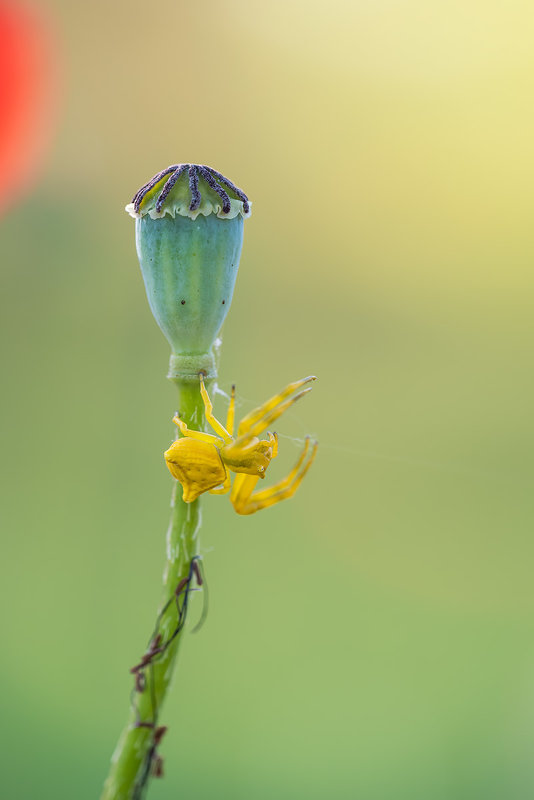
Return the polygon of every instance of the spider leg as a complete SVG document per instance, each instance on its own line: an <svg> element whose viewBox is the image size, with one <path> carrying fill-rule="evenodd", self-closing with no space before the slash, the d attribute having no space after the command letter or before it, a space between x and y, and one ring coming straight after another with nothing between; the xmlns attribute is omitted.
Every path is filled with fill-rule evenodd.
<svg viewBox="0 0 534 800"><path fill-rule="evenodd" d="M256 476L242 475L237 476L231 496L231 500L237 513L244 515L248 515L289 498L295 493L314 460L317 452L317 441L312 444L307 436L305 446L295 466L286 477L273 486L253 494L254 487L257 480ZM239 478L243 478L237 489L235 484L238 483Z"/></svg>
<svg viewBox="0 0 534 800"><path fill-rule="evenodd" d="M199 431L189 429L184 421L180 419L177 413L172 420L178 427L184 437L196 439L214 445L219 449L221 445L220 439L216 436Z"/></svg>
<svg viewBox="0 0 534 800"><path fill-rule="evenodd" d="M235 399L236 389L235 385L232 385L230 400L227 413L226 425L226 429L231 437L234 432L235 410Z"/></svg>
<svg viewBox="0 0 534 800"><path fill-rule="evenodd" d="M230 490L231 486L231 477L229 472L227 471L226 477L222 486L220 486L210 490L210 493L219 495L226 494Z"/></svg>
<svg viewBox="0 0 534 800"><path fill-rule="evenodd" d="M297 391L307 384L315 380L315 376L310 376L306 378L292 383L287 386L278 394L271 398L259 407L253 410L241 420L238 430L238 436L244 436L247 438L251 438L260 434L295 402L312 388L310 386L300 391ZM299 393L294 396L294 391Z"/></svg>
<svg viewBox="0 0 534 800"><path fill-rule="evenodd" d="M206 420L217 434L227 443L232 442L232 437L220 422L213 416L213 407L210 399L204 384L204 381L202 373L200 373L200 389L202 398L204 403Z"/></svg>
<svg viewBox="0 0 534 800"><path fill-rule="evenodd" d="M237 473L235 477L230 498L232 504L237 512L242 513L237 509L244 507L252 494L259 479L258 476L240 473Z"/></svg>

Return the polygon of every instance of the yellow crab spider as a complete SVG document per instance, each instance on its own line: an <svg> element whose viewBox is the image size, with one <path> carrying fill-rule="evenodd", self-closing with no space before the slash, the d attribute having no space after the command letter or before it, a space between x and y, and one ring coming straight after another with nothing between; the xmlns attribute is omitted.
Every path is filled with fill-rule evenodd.
<svg viewBox="0 0 534 800"><path fill-rule="evenodd" d="M205 410L206 419L216 435L189 429L177 414L173 419L183 437L177 439L164 454L167 465L171 473L183 486L183 502L192 503L201 493L224 494L231 490L230 499L237 513L247 515L280 502L294 494L314 460L317 449L317 442L311 443L310 436L306 438L304 449L294 467L284 479L267 489L254 492L258 479L264 477L271 460L278 455L278 438L276 433L267 432L267 439L259 439L260 435L297 400L309 391L311 387L302 388L316 378L311 376L289 384L282 391L248 414L241 421L234 439L235 397L235 386L233 386L225 426L214 417L212 405L200 372L200 388ZM232 487L230 472L237 473Z"/></svg>

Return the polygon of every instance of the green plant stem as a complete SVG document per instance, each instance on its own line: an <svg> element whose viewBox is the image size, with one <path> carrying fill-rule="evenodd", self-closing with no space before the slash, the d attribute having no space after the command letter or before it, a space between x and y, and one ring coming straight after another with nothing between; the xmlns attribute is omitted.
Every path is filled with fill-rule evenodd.
<svg viewBox="0 0 534 800"><path fill-rule="evenodd" d="M155 730L159 723L158 717L171 681L182 636L181 631L162 654L144 669L145 685L143 692L134 691L132 709L127 725L122 733L113 756L109 775L105 783L101 800L136 800L141 797L150 769L150 758L153 751ZM181 486L176 483L173 491L171 507L172 511L167 535L166 558L163 580L163 593L159 609L155 632L161 635L161 642L166 643L176 630L178 622L178 611L174 599L177 586L190 575L191 561L198 552L198 535L200 524L200 511L199 500L186 505L181 498ZM180 416L190 428L204 430L203 404L200 395L198 382L184 382L174 379L178 387ZM140 721L147 726L139 726ZM168 608L162 613L168 603Z"/></svg>

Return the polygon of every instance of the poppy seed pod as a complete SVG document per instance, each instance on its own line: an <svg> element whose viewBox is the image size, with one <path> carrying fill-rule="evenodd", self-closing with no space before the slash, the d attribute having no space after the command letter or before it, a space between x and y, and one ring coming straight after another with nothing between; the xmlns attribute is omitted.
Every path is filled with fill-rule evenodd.
<svg viewBox="0 0 534 800"><path fill-rule="evenodd" d="M198 380L198 372L203 371L209 379L216 374L214 343L230 307L242 248L244 219L250 215L250 204L245 194L219 172L203 165L181 164L171 166L156 175L138 191L126 209L136 220L136 247L150 307L158 324L172 348L169 378Z"/></svg>

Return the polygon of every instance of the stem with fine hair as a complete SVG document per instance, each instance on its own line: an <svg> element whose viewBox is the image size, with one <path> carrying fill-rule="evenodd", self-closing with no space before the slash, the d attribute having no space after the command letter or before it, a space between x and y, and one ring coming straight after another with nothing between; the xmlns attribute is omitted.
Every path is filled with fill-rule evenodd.
<svg viewBox="0 0 534 800"><path fill-rule="evenodd" d="M126 210L135 219L136 247L148 301L155 319L171 348L168 377L178 386L180 418L190 430L204 431L205 422L199 375L208 383L216 378L216 360L219 332L230 307L242 248L244 219L251 215L247 195L217 171L199 164L175 164L159 172L136 192ZM177 481L173 495L171 521L168 532L163 594L153 633L139 663L131 668L134 684L130 717L117 745L101 800L140 800L151 775L162 775L162 762L157 748L166 728L159 723L159 716L172 676L185 622L191 591L203 583L198 548L198 532L200 524L199 494L185 495L187 502L183 502L181 488ZM171 474L181 482L166 454L165 458Z"/></svg>
<svg viewBox="0 0 534 800"><path fill-rule="evenodd" d="M140 663L131 670L136 678L132 696L132 708L128 722L121 735L112 759L110 773L105 783L101 800L140 800L151 774L159 775L161 768L161 761L157 753L157 746L165 730L159 723L159 716L173 673L182 635L191 583L196 569L197 582L201 581L195 559L198 555L198 534L201 520L199 499L186 505L181 498L181 487L177 482L173 488L171 518L167 534L166 557L163 581L163 593L154 630L147 649ZM197 430L204 430L204 412L198 381L186 381L174 378L178 387L180 416L188 426Z"/></svg>

